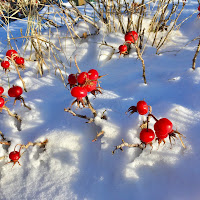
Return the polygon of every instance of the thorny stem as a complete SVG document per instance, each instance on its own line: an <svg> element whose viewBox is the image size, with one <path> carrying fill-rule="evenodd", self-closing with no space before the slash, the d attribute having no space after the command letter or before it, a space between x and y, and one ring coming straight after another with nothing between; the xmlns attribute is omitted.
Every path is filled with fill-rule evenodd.
<svg viewBox="0 0 200 200"><path fill-rule="evenodd" d="M137 147L143 150L145 148L142 143L140 144L130 144L125 142L123 138L122 140L122 144L121 144L117 146L115 146L115 148L112 152L112 154L114 154L116 150L121 149L119 150L123 151L123 147L125 147L125 146L130 148L133 147Z"/></svg>
<svg viewBox="0 0 200 200"><path fill-rule="evenodd" d="M192 69L195 70L196 60L198 54L200 49L200 39L199 41L196 52L193 59Z"/></svg>

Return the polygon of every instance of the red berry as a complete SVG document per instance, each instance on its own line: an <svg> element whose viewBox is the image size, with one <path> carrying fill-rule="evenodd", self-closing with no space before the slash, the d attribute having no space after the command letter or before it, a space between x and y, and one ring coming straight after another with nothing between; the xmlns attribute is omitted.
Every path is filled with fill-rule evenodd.
<svg viewBox="0 0 200 200"><path fill-rule="evenodd" d="M1 65L4 69L8 69L10 65L9 61L3 61L2 60Z"/></svg>
<svg viewBox="0 0 200 200"><path fill-rule="evenodd" d="M15 58L17 55L18 57L18 55L17 51L10 49L12 50L8 50L6 53L6 57L9 59L11 59L11 57Z"/></svg>
<svg viewBox="0 0 200 200"><path fill-rule="evenodd" d="M200 4L198 7L198 11L200 11Z"/></svg>
<svg viewBox="0 0 200 200"><path fill-rule="evenodd" d="M17 65L18 64L19 65L24 64L24 58L22 57L18 57L14 58L14 59Z"/></svg>
<svg viewBox="0 0 200 200"><path fill-rule="evenodd" d="M8 95L11 97L15 97L15 93L13 88L10 88L8 91Z"/></svg>
<svg viewBox="0 0 200 200"><path fill-rule="evenodd" d="M94 81L90 82L90 84L83 87L88 91L86 92L90 92L96 89L97 81Z"/></svg>
<svg viewBox="0 0 200 200"><path fill-rule="evenodd" d="M4 88L0 86L0 95L4 92Z"/></svg>
<svg viewBox="0 0 200 200"><path fill-rule="evenodd" d="M119 52L121 53L125 53L127 50L127 46L125 45L120 45L119 48Z"/></svg>
<svg viewBox="0 0 200 200"><path fill-rule="evenodd" d="M16 98L20 96L23 92L22 88L19 86L14 86L8 90L8 95L11 97L15 97Z"/></svg>
<svg viewBox="0 0 200 200"><path fill-rule="evenodd" d="M82 85L83 84L86 82L86 79L89 79L89 76L87 72L83 72L79 74L77 78L78 83Z"/></svg>
<svg viewBox="0 0 200 200"><path fill-rule="evenodd" d="M133 42L134 42L133 39L134 38L130 35L125 35L125 41L130 44Z"/></svg>
<svg viewBox="0 0 200 200"><path fill-rule="evenodd" d="M4 105L5 101L1 96L0 98L0 107L1 109Z"/></svg>
<svg viewBox="0 0 200 200"><path fill-rule="evenodd" d="M97 80L99 76L98 71L94 69L90 69L88 72L89 78L91 80Z"/></svg>
<svg viewBox="0 0 200 200"><path fill-rule="evenodd" d="M151 129L145 129L147 128L143 129L142 130L140 133L140 139L143 143L148 144L152 142L154 140L155 136L154 131Z"/></svg>
<svg viewBox="0 0 200 200"><path fill-rule="evenodd" d="M74 98L75 97L79 99L84 97L87 96L87 90L83 87L75 86L77 87L73 87L71 90L71 94Z"/></svg>
<svg viewBox="0 0 200 200"><path fill-rule="evenodd" d="M12 151L9 155L9 158L13 161L15 162L19 160L20 156L20 152L16 151Z"/></svg>
<svg viewBox="0 0 200 200"><path fill-rule="evenodd" d="M144 101L139 101L137 104L137 110L140 115L145 115L148 111L148 106L146 102Z"/></svg>
<svg viewBox="0 0 200 200"><path fill-rule="evenodd" d="M71 85L73 85L77 83L77 80L75 74L70 74L68 77L68 83Z"/></svg>
<svg viewBox="0 0 200 200"><path fill-rule="evenodd" d="M136 40L137 42L138 36L137 32L133 31L128 32L126 35L131 35L132 36L134 40L133 39L133 44Z"/></svg>
<svg viewBox="0 0 200 200"><path fill-rule="evenodd" d="M168 135L172 130L173 125L171 121L166 118L162 118L158 120L154 125L154 129L157 137L163 139L160 137L164 137L164 138L168 136Z"/></svg>
<svg viewBox="0 0 200 200"><path fill-rule="evenodd" d="M155 130L155 133L158 139L162 139L161 140L165 139L168 135L168 133L163 135L163 133L161 132L156 132Z"/></svg>

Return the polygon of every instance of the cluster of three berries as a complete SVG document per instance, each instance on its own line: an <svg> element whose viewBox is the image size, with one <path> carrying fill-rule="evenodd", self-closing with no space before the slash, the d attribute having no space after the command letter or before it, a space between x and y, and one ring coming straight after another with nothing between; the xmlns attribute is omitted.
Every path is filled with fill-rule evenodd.
<svg viewBox="0 0 200 200"><path fill-rule="evenodd" d="M24 58L19 56L18 55L17 51L13 50L8 50L6 53L6 57L8 60L12 60L13 59L17 65L24 65ZM10 67L10 62L6 60L5 60L1 62L1 66L6 70Z"/></svg>
<svg viewBox="0 0 200 200"><path fill-rule="evenodd" d="M146 128L142 129L142 130L140 133L140 139L143 143L148 144L152 144L153 139L154 140L156 134L157 139L159 142L159 143L165 139L167 137L175 130L171 129L173 128L173 124L172 123L169 119L165 118L162 118L158 120L151 114L147 115L149 116L153 116L156 121L156 122L154 125L154 131L152 129ZM136 108L137 112L141 115L144 115L148 113L148 111L149 107L145 101L139 101L137 104ZM148 122L148 116L147 118L147 124ZM155 133L153 132L155 131Z"/></svg>

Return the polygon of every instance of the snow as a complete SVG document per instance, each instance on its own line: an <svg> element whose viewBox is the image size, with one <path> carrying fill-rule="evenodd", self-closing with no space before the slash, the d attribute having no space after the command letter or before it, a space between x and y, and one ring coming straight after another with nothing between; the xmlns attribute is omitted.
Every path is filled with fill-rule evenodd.
<svg viewBox="0 0 200 200"><path fill-rule="evenodd" d="M23 94L26 104L31 107L31 111L17 103L13 107L13 98L6 104L11 110L21 116L22 122L19 132L15 120L4 111L0 116L0 130L11 143L9 149L4 145L0 145L0 157L7 156L0 161L0 199L38 199L95 200L109 199L123 200L135 199L190 200L198 200L200 196L199 188L200 182L200 175L198 167L200 163L199 155L200 149L199 131L200 127L200 57L198 56L196 62L196 71L192 70L192 60L197 46L198 40L186 45L191 40L199 35L200 20L196 20L196 13L178 30L174 31L159 55L155 54L156 49L148 45L143 55L146 67L147 84L143 83L141 62L138 58L134 48L132 48L130 55L119 57L118 48L124 41L124 36L120 33L107 33L104 26L98 35L90 36L85 39L75 39L76 45L69 39L61 39L65 55L61 52L59 56L66 68L61 68L62 73L66 80L69 74L77 72L74 61L75 55L79 68L83 71L87 71L93 68L98 70L100 75L107 75L100 79L104 94L98 94L96 98L89 94L89 98L93 106L98 112L94 123L88 124L85 119L74 117L70 113L64 112L64 108L70 107L74 99L70 94L69 89L65 88L58 71L56 75L52 65L46 57L51 70L44 68L44 77L37 74L37 63L32 61L26 61L26 69L22 73L28 92ZM140 142L139 138L140 126L145 118L136 113L130 116L125 114L130 106L136 105L138 101L144 99L152 107L154 115L158 118L167 117L173 122L174 128L187 137L183 139L187 149L183 148L178 138L172 146L167 138L165 145L154 142L152 151L150 146L143 150L132 148L124 147L124 153L118 150L112 155L115 146L121 144L123 138L128 143L136 144ZM21 165L9 163L9 152L13 151L16 144L26 144L30 142L41 142L48 138L48 142L44 151L37 146L30 146L23 154L19 161ZM6 96L10 85L22 85L13 66L11 66L12 70L6 74L0 69L0 85L4 86ZM0 57L3 59L8 48L5 29L0 28ZM17 21L10 24L9 28L14 37L20 36L19 27L25 31L26 23ZM80 37L85 33L94 33L94 28L81 22L75 28ZM66 27L61 27L58 32L52 28L52 42L59 46L58 37L66 36L67 32ZM189 1L181 19L193 13L198 5L195 1ZM30 45L23 55L25 45L18 39L17 44L21 55L28 59L30 52ZM89 109L77 109L75 104L72 108L76 113L93 117ZM106 133L95 142L91 142L102 129ZM108 119L104 120L100 117L104 111ZM153 128L154 119L150 120L150 128ZM104 40L110 46L102 45ZM48 33L48 30L44 32L44 39Z"/></svg>

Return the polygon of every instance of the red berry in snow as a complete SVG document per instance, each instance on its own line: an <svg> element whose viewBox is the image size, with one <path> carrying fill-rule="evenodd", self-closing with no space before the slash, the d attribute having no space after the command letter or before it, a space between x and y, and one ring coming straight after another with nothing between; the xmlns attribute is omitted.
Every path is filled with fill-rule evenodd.
<svg viewBox="0 0 200 200"><path fill-rule="evenodd" d="M10 49L12 50L8 50L6 53L6 57L9 59L13 58L14 59L17 55L18 57L18 55L17 51Z"/></svg>
<svg viewBox="0 0 200 200"><path fill-rule="evenodd" d="M70 74L68 77L68 83L71 85L73 85L77 83L76 75L74 74Z"/></svg>
<svg viewBox="0 0 200 200"><path fill-rule="evenodd" d="M20 96L23 92L23 89L19 86L14 86L8 90L8 95L11 97L15 97L16 98Z"/></svg>
<svg viewBox="0 0 200 200"><path fill-rule="evenodd" d="M198 11L200 11L200 4L198 7Z"/></svg>
<svg viewBox="0 0 200 200"><path fill-rule="evenodd" d="M161 140L165 139L168 135L168 132L167 134L163 134L163 132L156 132L155 130L155 133L158 139Z"/></svg>
<svg viewBox="0 0 200 200"><path fill-rule="evenodd" d="M123 53L127 52L127 46L125 45L121 45L120 44L119 49L120 54L125 54Z"/></svg>
<svg viewBox="0 0 200 200"><path fill-rule="evenodd" d="M138 36L137 32L133 31L128 32L126 35L131 35L132 36L134 40L133 39L133 44L136 40L137 42Z"/></svg>
<svg viewBox="0 0 200 200"><path fill-rule="evenodd" d="M4 105L5 101L1 96L0 98L0 107L1 109Z"/></svg>
<svg viewBox="0 0 200 200"><path fill-rule="evenodd" d="M78 83L82 85L83 84L85 83L88 78L89 80L89 76L87 72L83 72L79 74L77 78Z"/></svg>
<svg viewBox="0 0 200 200"><path fill-rule="evenodd" d="M148 106L146 102L144 101L139 101L137 104L137 110L140 115L145 115L148 111Z"/></svg>
<svg viewBox="0 0 200 200"><path fill-rule="evenodd" d="M140 139L143 143L148 144L152 142L154 140L155 136L154 131L151 129L145 129L147 128L143 129L142 130L140 133Z"/></svg>
<svg viewBox="0 0 200 200"><path fill-rule="evenodd" d="M88 72L89 78L91 80L97 80L99 76L98 71L94 69L90 69Z"/></svg>
<svg viewBox="0 0 200 200"><path fill-rule="evenodd" d="M164 138L168 136L168 135L172 130L173 125L171 121L166 118L162 118L158 120L154 125L154 129L157 137L161 139L162 139L163 136Z"/></svg>
<svg viewBox="0 0 200 200"><path fill-rule="evenodd" d="M0 96L4 91L4 89L1 85L0 88Z"/></svg>
<svg viewBox="0 0 200 200"><path fill-rule="evenodd" d="M84 88L88 91L86 92L90 92L96 89L97 81L93 81L88 84L89 85L84 86Z"/></svg>
<svg viewBox="0 0 200 200"><path fill-rule="evenodd" d="M22 57L18 57L14 58L14 59L16 63L16 64L20 65L24 64L24 58Z"/></svg>
<svg viewBox="0 0 200 200"><path fill-rule="evenodd" d="M125 41L130 44L134 42L133 39L134 38L130 35L125 35Z"/></svg>
<svg viewBox="0 0 200 200"><path fill-rule="evenodd" d="M75 86L77 87L73 87L71 90L71 94L72 96L77 98L80 99L87 96L87 90L83 87Z"/></svg>
<svg viewBox="0 0 200 200"><path fill-rule="evenodd" d="M13 162L17 162L19 160L20 156L20 152L16 151L12 151L9 155L9 157Z"/></svg>
<svg viewBox="0 0 200 200"><path fill-rule="evenodd" d="M8 69L10 65L9 61L3 61L2 60L1 65L4 69Z"/></svg>
<svg viewBox="0 0 200 200"><path fill-rule="evenodd" d="M11 97L15 97L15 93L13 88L10 88L8 91L8 95Z"/></svg>

